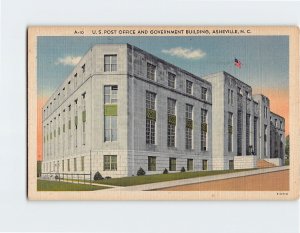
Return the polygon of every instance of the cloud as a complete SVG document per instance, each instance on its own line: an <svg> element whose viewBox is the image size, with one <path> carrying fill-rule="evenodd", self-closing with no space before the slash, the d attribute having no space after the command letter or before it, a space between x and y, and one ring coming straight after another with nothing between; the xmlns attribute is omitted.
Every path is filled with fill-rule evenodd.
<svg viewBox="0 0 300 233"><path fill-rule="evenodd" d="M67 57L60 58L59 57L55 63L57 65L61 64L67 66L73 66L77 65L81 58L80 56L65 56Z"/></svg>
<svg viewBox="0 0 300 233"><path fill-rule="evenodd" d="M194 60L204 58L202 57L206 56L206 53L200 49L191 49L179 47L174 47L176 48L164 49L162 51L163 53L168 54L172 56L174 56L186 59L192 59Z"/></svg>

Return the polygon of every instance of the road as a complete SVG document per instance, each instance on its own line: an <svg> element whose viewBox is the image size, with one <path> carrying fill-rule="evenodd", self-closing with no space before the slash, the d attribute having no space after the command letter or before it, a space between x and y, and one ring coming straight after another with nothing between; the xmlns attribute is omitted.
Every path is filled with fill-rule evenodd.
<svg viewBox="0 0 300 233"><path fill-rule="evenodd" d="M284 171L279 171L262 174L246 176L221 180L198 183L171 187L159 189L157 190L170 191L289 191L289 170L282 170Z"/></svg>

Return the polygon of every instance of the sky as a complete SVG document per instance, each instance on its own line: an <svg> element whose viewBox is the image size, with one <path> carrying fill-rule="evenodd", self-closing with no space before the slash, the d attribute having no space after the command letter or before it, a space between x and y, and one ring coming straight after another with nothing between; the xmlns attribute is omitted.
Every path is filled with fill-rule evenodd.
<svg viewBox="0 0 300 233"><path fill-rule="evenodd" d="M264 94L270 98L271 106L271 110L280 115L284 116L286 120L286 136L289 132L288 123L289 122L288 109L289 51L289 44L287 36L254 36L240 37L220 36L200 37L196 36L190 37L121 37L117 36L109 37L64 37L56 36L46 37L38 37L37 51L38 116L38 159L41 159L42 149L41 109L43 105L55 90L72 71L75 66L82 56L87 52L89 48L96 44L110 44L129 43L192 73L200 77L209 74L221 71L226 71L251 86L253 90L253 94ZM234 60L236 57L242 64L240 69L234 66Z"/></svg>

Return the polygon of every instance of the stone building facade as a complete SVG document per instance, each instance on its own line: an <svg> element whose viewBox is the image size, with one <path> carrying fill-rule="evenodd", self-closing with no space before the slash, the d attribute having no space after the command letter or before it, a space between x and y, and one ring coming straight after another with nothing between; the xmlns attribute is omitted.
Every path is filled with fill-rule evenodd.
<svg viewBox="0 0 300 233"><path fill-rule="evenodd" d="M244 168L246 164L253 163L250 158L282 158L281 150L284 146L284 118L270 112L268 98L261 95L252 96L252 88L226 72L219 73L200 78L149 53L129 44L104 44L93 46L83 57L71 73L49 99L43 108L43 156L42 173L95 174L98 170L102 176L117 177L136 175L140 167L148 174L162 173L165 168L170 172L179 172L183 167L188 171L214 170L240 168ZM271 117L275 125L272 124L270 118L264 119L262 115L263 110L267 111L267 117ZM262 134L266 133L266 141L262 141ZM280 126L276 127L275 118ZM264 126L268 127L264 132Z"/></svg>

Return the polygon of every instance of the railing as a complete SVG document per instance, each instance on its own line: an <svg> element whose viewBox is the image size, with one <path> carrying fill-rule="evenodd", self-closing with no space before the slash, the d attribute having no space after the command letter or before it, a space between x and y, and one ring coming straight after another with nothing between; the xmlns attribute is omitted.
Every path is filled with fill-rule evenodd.
<svg viewBox="0 0 300 233"><path fill-rule="evenodd" d="M91 173L57 173L54 172L50 173L41 173L41 176L42 178L51 179L49 180L53 179L60 182L63 181L68 181L74 183L78 183L79 185L79 182L87 183L91 184L92 182L92 178Z"/></svg>

